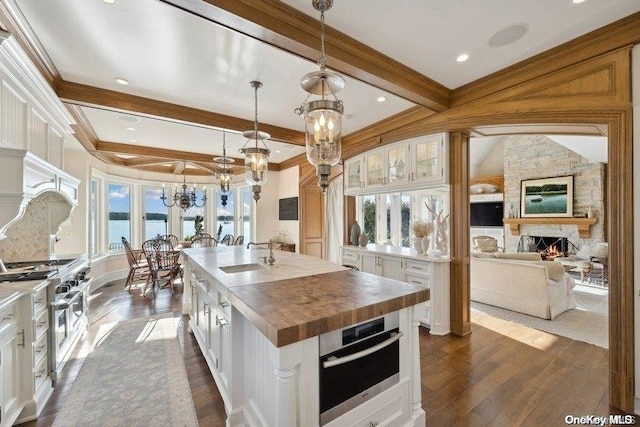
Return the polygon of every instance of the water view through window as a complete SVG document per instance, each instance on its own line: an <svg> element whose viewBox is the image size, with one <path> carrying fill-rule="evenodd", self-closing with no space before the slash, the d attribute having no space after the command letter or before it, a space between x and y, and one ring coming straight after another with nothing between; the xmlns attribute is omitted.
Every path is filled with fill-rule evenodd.
<svg viewBox="0 0 640 427"><path fill-rule="evenodd" d="M169 208L165 206L160 198L162 195L162 187L149 187L144 189L143 193L144 203L144 240L152 239L159 235L163 235L168 234L168 220Z"/></svg>
<svg viewBox="0 0 640 427"><path fill-rule="evenodd" d="M129 241L131 241L130 198L130 190L129 186L117 184L108 184L108 201L109 223L108 230L109 250L124 250L121 239L123 236Z"/></svg>

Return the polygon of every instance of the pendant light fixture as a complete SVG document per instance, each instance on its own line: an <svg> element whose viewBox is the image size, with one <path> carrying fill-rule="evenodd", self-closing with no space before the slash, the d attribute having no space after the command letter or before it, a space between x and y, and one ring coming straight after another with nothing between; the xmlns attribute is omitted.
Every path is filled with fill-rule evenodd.
<svg viewBox="0 0 640 427"><path fill-rule="evenodd" d="M230 166L235 160L226 156L226 132L223 131L223 157L215 157L214 160L218 165L222 167L222 172L219 173L219 182L221 194L221 203L223 207L227 205L228 196L230 192L230 184L232 176L233 175L230 169Z"/></svg>
<svg viewBox="0 0 640 427"><path fill-rule="evenodd" d="M245 181L252 187L253 197L257 203L260 197L261 187L267 182L268 158L270 151L266 146L264 141L270 138L269 134L258 130L258 102L257 93L259 88L262 87L262 83L258 81L249 82L254 89L255 95L255 117L253 130L243 132L242 134L247 140L244 145L239 151L245 156ZM263 147L260 147L258 141L261 141ZM247 146L252 142L254 143L252 147Z"/></svg>
<svg viewBox="0 0 640 427"><path fill-rule="evenodd" d="M301 79L301 86L309 94L301 106L295 109L295 113L304 117L305 125L306 154L309 162L316 167L316 172L319 177L319 185L324 193L329 185L328 178L331 173L331 167L339 162L341 158L341 144L343 103L334 95L345 87L345 81L343 77L336 73L326 70L326 60L324 42L324 12L331 8L333 0L312 0L312 4L315 9L321 12L321 57L318 63L321 69L307 74ZM312 95L320 95L319 99L310 100Z"/></svg>

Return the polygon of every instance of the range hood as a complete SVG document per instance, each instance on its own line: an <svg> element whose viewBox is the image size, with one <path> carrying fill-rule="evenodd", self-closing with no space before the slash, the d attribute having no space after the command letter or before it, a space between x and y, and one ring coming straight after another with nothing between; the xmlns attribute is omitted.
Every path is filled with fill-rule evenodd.
<svg viewBox="0 0 640 427"><path fill-rule="evenodd" d="M23 216L26 207L31 199L47 191L54 191L61 195L75 208L78 204L78 189L80 181L28 151L19 149L7 148L0 148L0 240L6 236L6 230ZM61 218L61 222L67 218Z"/></svg>

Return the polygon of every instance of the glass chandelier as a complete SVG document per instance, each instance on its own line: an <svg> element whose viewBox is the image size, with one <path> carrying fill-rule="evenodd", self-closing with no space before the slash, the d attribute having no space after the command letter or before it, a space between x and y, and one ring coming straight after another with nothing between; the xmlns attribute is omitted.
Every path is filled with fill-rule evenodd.
<svg viewBox="0 0 640 427"><path fill-rule="evenodd" d="M177 183L175 183L174 192L172 199L172 203L168 204L166 199L168 199L165 193L165 183L162 184L162 196L160 197L166 207L178 206L184 210L194 207L205 207L207 199L206 194L206 187L203 186L203 196L201 200L201 204L197 204L196 188L195 183L191 189L192 190L187 190L186 180L186 176L183 172L183 179L182 192L178 191ZM185 169L186 167L186 161L185 163Z"/></svg>
<svg viewBox="0 0 640 427"><path fill-rule="evenodd" d="M249 82L254 89L255 95L255 112L254 129L242 133L243 137L248 138L244 146L239 150L245 157L245 162L244 166L245 174L245 181L252 186L253 197L256 202L260 199L261 186L267 183L268 159L270 152L264 141L270 138L269 134L258 130L258 108L257 93L259 88L262 87L262 83L258 81ZM247 145L252 142L254 142L253 148ZM263 147L259 147L259 140Z"/></svg>
<svg viewBox="0 0 640 427"><path fill-rule="evenodd" d="M324 12L332 7L333 0L312 0L313 7L321 13L321 57L318 63L321 69L307 74L301 79L301 86L309 94L301 106L295 109L295 113L304 117L305 125L306 154L309 162L316 167L316 172L319 177L319 185L325 193L329 184L328 179L331 173L331 167L339 162L341 158L341 144L343 103L334 95L345 87L345 81L343 77L336 73L326 70L326 60L324 42ZM312 95L320 95L319 99L310 100Z"/></svg>
<svg viewBox="0 0 640 427"><path fill-rule="evenodd" d="M223 207L227 205L228 195L230 192L230 184L233 174L229 168L229 165L235 161L235 160L226 156L226 134L223 130L223 157L215 157L214 160L218 165L222 166L222 172L219 173L219 182L221 194L221 203Z"/></svg>

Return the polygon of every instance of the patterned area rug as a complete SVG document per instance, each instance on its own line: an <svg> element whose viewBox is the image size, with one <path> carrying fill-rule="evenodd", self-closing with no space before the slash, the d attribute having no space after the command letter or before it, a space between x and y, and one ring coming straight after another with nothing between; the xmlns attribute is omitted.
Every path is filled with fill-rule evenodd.
<svg viewBox="0 0 640 427"><path fill-rule="evenodd" d="M179 319L166 315L102 324L96 340L95 349L87 357L67 398L53 425L55 427L88 426L164 426L199 426L176 331Z"/></svg>
<svg viewBox="0 0 640 427"><path fill-rule="evenodd" d="M472 322L474 310L505 320L529 326L543 331L606 348L608 348L608 289L602 288L577 285L573 288L576 300L576 308L565 312L559 315L552 320L547 320L508 310L472 301Z"/></svg>

